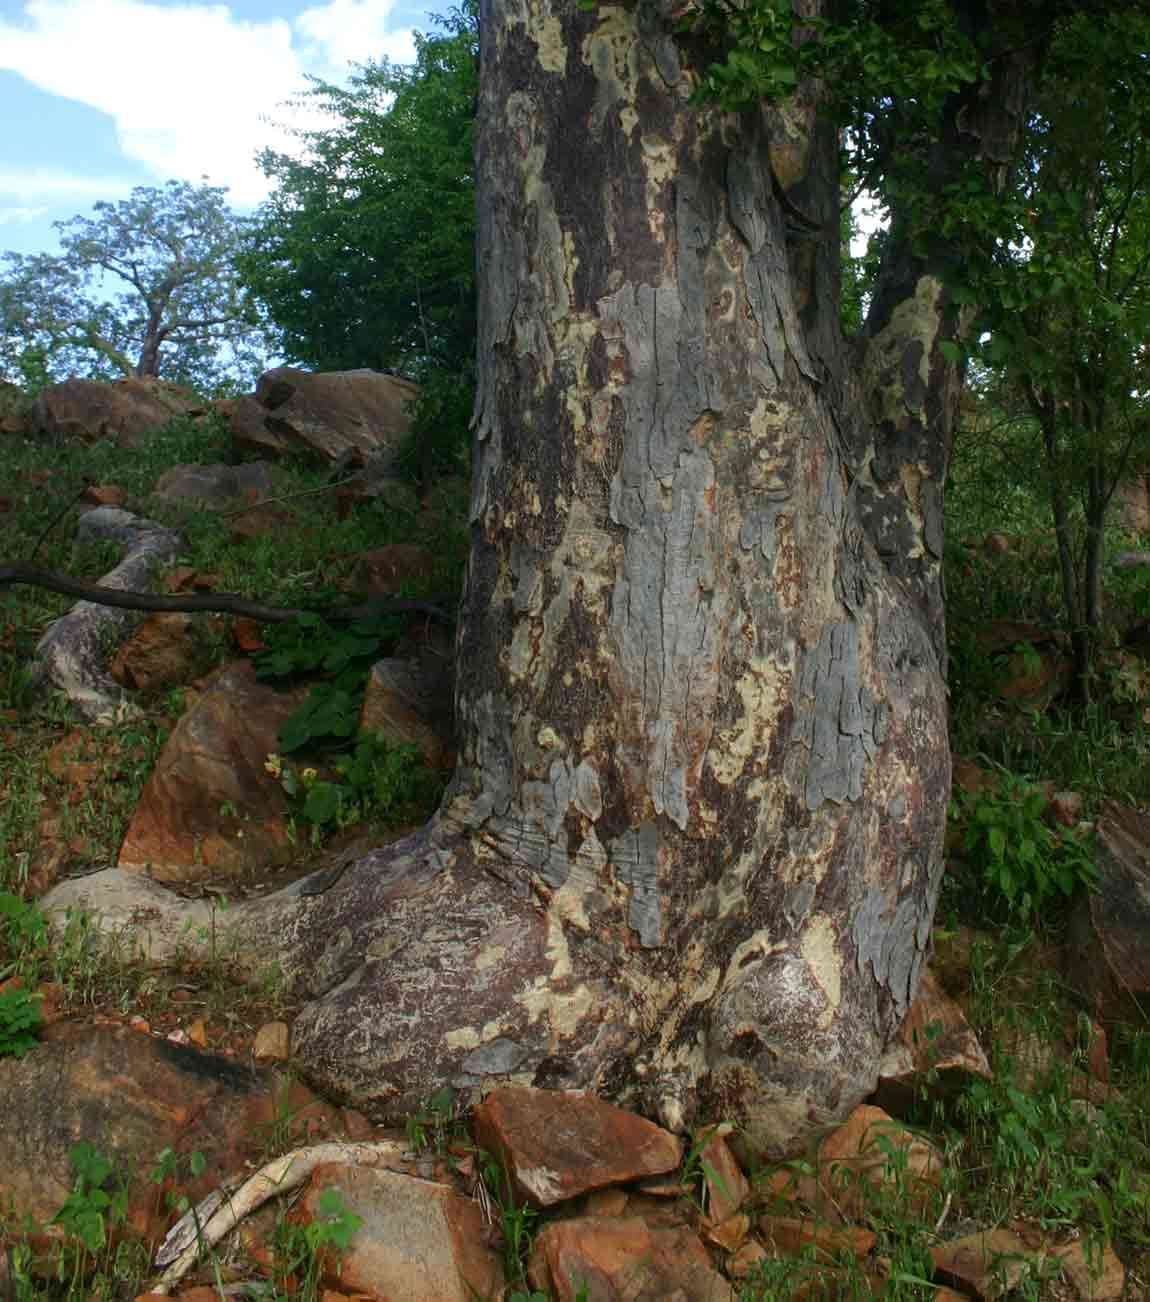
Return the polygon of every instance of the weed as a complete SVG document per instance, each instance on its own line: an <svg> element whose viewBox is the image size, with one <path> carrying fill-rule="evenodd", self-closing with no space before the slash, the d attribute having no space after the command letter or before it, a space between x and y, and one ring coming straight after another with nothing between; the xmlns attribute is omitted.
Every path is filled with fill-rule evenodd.
<svg viewBox="0 0 1150 1302"><path fill-rule="evenodd" d="M482 1180L500 1213L505 1275L515 1285L524 1285L526 1260L534 1237L538 1213L534 1208L517 1201L507 1168L491 1154L479 1149L478 1155Z"/></svg>
<svg viewBox="0 0 1150 1302"><path fill-rule="evenodd" d="M362 1224L362 1219L349 1210L338 1191L325 1188L318 1197L315 1217L304 1225L281 1221L276 1232L276 1273L280 1284L294 1298L313 1299L317 1297L321 1275L329 1268L329 1253L341 1255L346 1251L356 1231Z"/></svg>
<svg viewBox="0 0 1150 1302"><path fill-rule="evenodd" d="M37 1042L37 1033L43 1022L39 996L20 987L10 987L0 991L0 1056L22 1056L31 1050Z"/></svg>
<svg viewBox="0 0 1150 1302"><path fill-rule="evenodd" d="M419 1152L429 1149L440 1155L446 1152L448 1141L458 1127L455 1091L450 1087L444 1087L433 1094L419 1110L406 1119L405 1130L407 1141L412 1151Z"/></svg>

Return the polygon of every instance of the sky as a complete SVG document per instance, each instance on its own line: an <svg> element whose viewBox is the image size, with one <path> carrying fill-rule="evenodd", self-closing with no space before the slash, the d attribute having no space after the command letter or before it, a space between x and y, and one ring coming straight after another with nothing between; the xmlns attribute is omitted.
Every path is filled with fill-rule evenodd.
<svg viewBox="0 0 1150 1302"><path fill-rule="evenodd" d="M289 101L306 87L308 74L333 82L345 81L350 65L386 57L401 64L414 58L413 31L433 30L431 11L447 6L428 0L151 0L0 0L0 251L53 252L58 248L52 222L90 211L95 201L124 199L135 185L160 186L170 178L228 186L230 203L239 211L249 211L268 191L254 157L261 148L294 149L287 127L315 124L318 119Z"/></svg>

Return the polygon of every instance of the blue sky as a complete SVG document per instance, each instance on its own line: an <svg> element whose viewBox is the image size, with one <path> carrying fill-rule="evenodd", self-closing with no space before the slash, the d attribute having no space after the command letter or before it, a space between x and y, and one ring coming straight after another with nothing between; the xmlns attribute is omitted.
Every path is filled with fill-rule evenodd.
<svg viewBox="0 0 1150 1302"><path fill-rule="evenodd" d="M266 188L253 156L262 147L292 148L284 125L312 125L317 120L286 102L305 87L308 73L336 82L345 79L349 64L385 57L401 62L411 61L413 30L432 30L431 11L446 5L409 0L77 0L0 0L0 251L55 251L53 221L88 212L95 201L123 198L135 185L159 185L172 178L228 185L233 206L243 211L260 200Z"/></svg>

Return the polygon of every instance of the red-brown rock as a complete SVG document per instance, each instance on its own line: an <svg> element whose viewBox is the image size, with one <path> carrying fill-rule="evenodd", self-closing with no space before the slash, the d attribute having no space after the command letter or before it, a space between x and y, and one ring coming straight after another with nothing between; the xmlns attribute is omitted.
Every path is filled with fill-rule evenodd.
<svg viewBox="0 0 1150 1302"><path fill-rule="evenodd" d="M698 1236L687 1227L653 1229L639 1217L613 1219L584 1217L553 1222L545 1226L533 1245L529 1277L534 1287L561 1302L606 1302L626 1298L630 1302L733 1302L735 1295L730 1285L715 1270Z"/></svg>
<svg viewBox="0 0 1150 1302"><path fill-rule="evenodd" d="M123 446L134 446L142 436L165 425L178 415L196 415L204 410L202 403L187 391L158 380L127 378L111 383L73 378L45 388L35 400L28 421L31 430L39 434L88 442L103 438L111 439Z"/></svg>
<svg viewBox="0 0 1150 1302"><path fill-rule="evenodd" d="M649 1121L581 1092L552 1091L520 1087L506 1087L492 1091L475 1110L474 1125L477 1142L499 1160L507 1171L517 1195L537 1207L552 1206L599 1188L673 1170L681 1161L682 1147L678 1138Z"/></svg>
<svg viewBox="0 0 1150 1302"><path fill-rule="evenodd" d="M415 663L394 658L386 658L373 664L365 692L360 721L360 728L376 733L393 745L415 745L426 763L433 767L449 767L453 755L451 728L451 675L441 675L436 679L429 679Z"/></svg>
<svg viewBox="0 0 1150 1302"><path fill-rule="evenodd" d="M397 594L404 584L414 581L424 581L432 576L435 566L435 557L428 549L418 544L398 543L383 546L361 554L358 558L352 581L355 587L372 596L385 596Z"/></svg>
<svg viewBox="0 0 1150 1302"><path fill-rule="evenodd" d="M278 750L277 732L306 694L306 686L282 694L259 682L250 663L242 660L217 672L197 701L177 723L142 794L120 850L118 865L175 884L227 877L242 879L256 869L288 859L292 852L287 830L288 805L278 781L264 769L267 757Z"/></svg>
<svg viewBox="0 0 1150 1302"><path fill-rule="evenodd" d="M843 1125L824 1138L818 1150L818 1180L824 1191L845 1217L861 1220L868 1207L867 1186L899 1187L905 1190L913 1207L920 1207L929 1202L942 1174L942 1156L931 1144L902 1127L880 1108L865 1104L857 1107Z"/></svg>
<svg viewBox="0 0 1150 1302"><path fill-rule="evenodd" d="M504 1275L500 1259L487 1245L481 1206L443 1185L388 1170L332 1164L316 1169L300 1206L300 1219L305 1224L319 1215L320 1200L325 1190L337 1191L345 1208L363 1221L339 1260L339 1272L328 1281L347 1293L364 1292L375 1298L402 1299L406 1302L464 1302L501 1296Z"/></svg>
<svg viewBox="0 0 1150 1302"><path fill-rule="evenodd" d="M193 621L190 615L178 612L165 612L150 615L117 651L109 666L110 675L123 686L132 689L147 691L186 682L194 675L197 651L193 636Z"/></svg>
<svg viewBox="0 0 1150 1302"><path fill-rule="evenodd" d="M974 1290L981 1298L994 1298L1008 1292L1019 1284L1032 1268L1034 1256L1019 1236L1006 1228L972 1234L944 1243L930 1250L937 1277L947 1285Z"/></svg>

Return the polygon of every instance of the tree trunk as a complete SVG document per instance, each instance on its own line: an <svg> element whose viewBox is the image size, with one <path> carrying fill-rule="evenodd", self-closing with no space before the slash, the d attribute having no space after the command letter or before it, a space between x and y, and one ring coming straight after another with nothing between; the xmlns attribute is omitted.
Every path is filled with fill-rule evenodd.
<svg viewBox="0 0 1150 1302"><path fill-rule="evenodd" d="M836 137L805 90L784 106L735 115L689 105L693 81L673 38L670 7L490 2L484 8L478 173L481 311L471 556L459 636L459 768L438 817L422 833L367 857L291 926L289 938L309 1005L296 1024L296 1052L314 1079L380 1116L411 1110L444 1082L467 1089L495 1080L596 1089L652 1109L677 1128L699 1111L740 1121L760 1149L791 1150L810 1127L840 1117L873 1088L880 1055L911 1001L929 942L949 788L941 607L941 488L958 377L936 346L945 326L944 290L906 255L890 264L855 368L838 331L839 202Z"/></svg>

